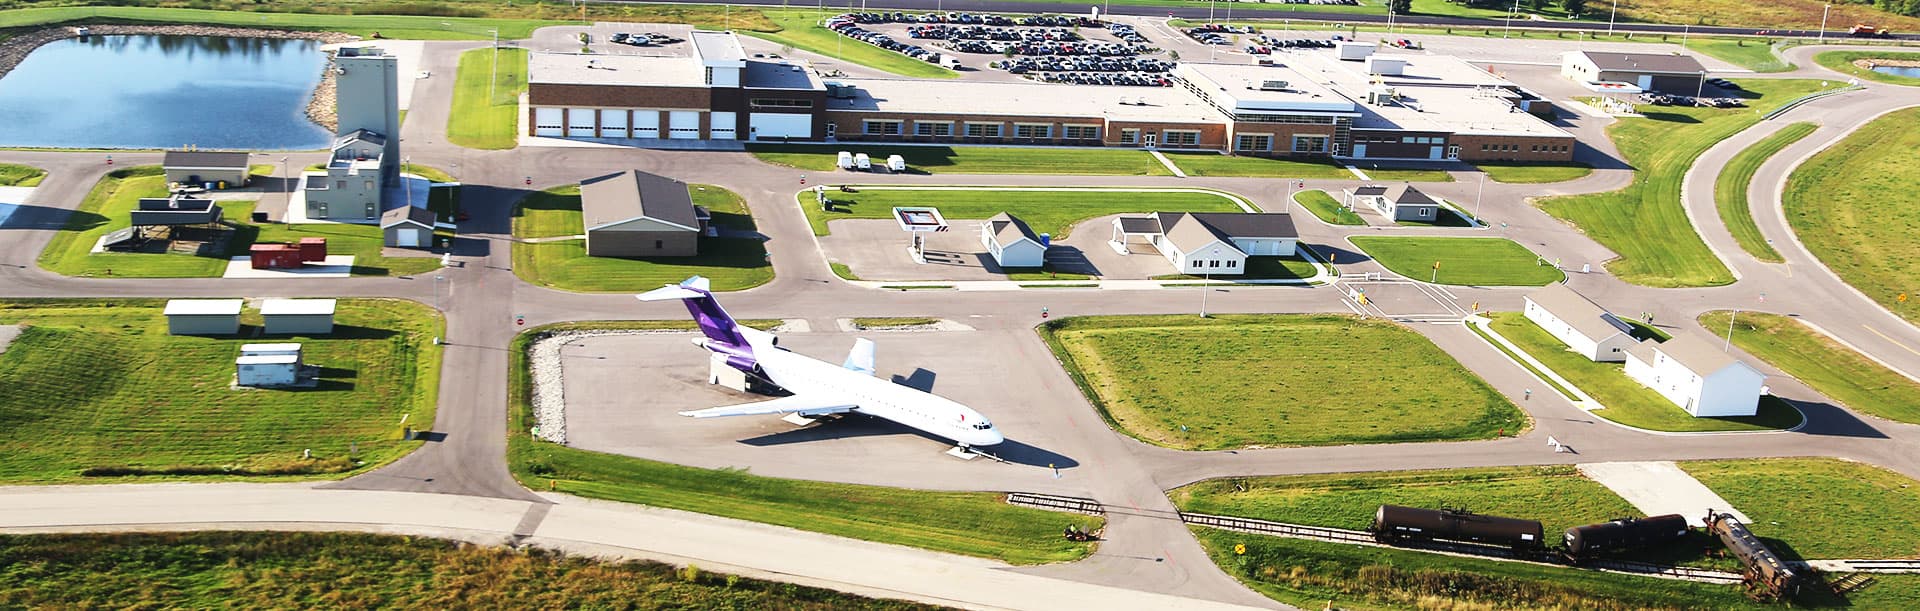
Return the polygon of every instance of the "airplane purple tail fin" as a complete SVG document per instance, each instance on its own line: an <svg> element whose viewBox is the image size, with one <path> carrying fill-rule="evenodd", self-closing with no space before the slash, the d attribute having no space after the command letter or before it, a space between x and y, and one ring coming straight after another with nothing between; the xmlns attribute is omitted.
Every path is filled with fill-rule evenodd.
<svg viewBox="0 0 1920 611"><path fill-rule="evenodd" d="M709 289L709 281L703 277L694 276L679 284L664 287L636 296L643 301L657 301L669 299L680 299L707 339L705 346L714 352L727 355L730 364L743 370L752 371L755 363L752 347L737 324L714 299Z"/></svg>

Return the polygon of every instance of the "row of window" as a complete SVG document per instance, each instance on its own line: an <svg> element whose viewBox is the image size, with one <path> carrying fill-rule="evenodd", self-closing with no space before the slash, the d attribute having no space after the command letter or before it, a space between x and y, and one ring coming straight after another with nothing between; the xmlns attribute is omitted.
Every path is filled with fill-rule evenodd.
<svg viewBox="0 0 1920 611"><path fill-rule="evenodd" d="M1222 267L1222 261L1218 260L1210 260L1208 261L1196 261L1195 268L1205 267L1210 268L1218 268ZM1232 260L1226 260L1224 266L1230 269L1237 268L1238 261ZM1206 265L1201 265L1202 262Z"/></svg>
<svg viewBox="0 0 1920 611"><path fill-rule="evenodd" d="M1514 144L1482 144L1480 150L1484 152L1488 151L1509 152L1520 152L1520 145ZM1530 152L1538 153L1545 152L1566 152L1570 150L1570 145L1537 145L1530 145Z"/></svg>
<svg viewBox="0 0 1920 611"><path fill-rule="evenodd" d="M759 109L764 108L813 108L813 101L804 99L774 99L756 98L750 100L749 104L753 108Z"/></svg>
<svg viewBox="0 0 1920 611"><path fill-rule="evenodd" d="M953 122L913 121L913 132L914 136L944 137L953 135ZM862 133L869 135L900 135L904 121L870 119L863 121ZM1042 124L1016 123L1014 127L1014 136L1018 138L1037 139L1050 139L1054 137L1053 124ZM967 137L986 138L1002 137L1004 125L1000 123L977 123L969 122L964 124L964 132ZM1100 127L1088 125L1065 125L1062 130L1062 135L1065 139L1098 140L1100 136Z"/></svg>

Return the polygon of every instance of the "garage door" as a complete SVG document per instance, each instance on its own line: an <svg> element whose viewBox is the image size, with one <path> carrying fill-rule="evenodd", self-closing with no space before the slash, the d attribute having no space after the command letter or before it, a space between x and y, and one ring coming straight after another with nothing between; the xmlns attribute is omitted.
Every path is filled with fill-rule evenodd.
<svg viewBox="0 0 1920 611"><path fill-rule="evenodd" d="M416 247L420 246L419 239L419 232L412 229L401 229L397 231L397 246L404 247Z"/></svg>
<svg viewBox="0 0 1920 611"><path fill-rule="evenodd" d="M628 111L623 109L619 110L603 109L600 113L600 136L604 138L624 138L628 137L627 127Z"/></svg>
<svg viewBox="0 0 1920 611"><path fill-rule="evenodd" d="M632 128L632 138L659 138L659 112L650 110L633 111Z"/></svg>
<svg viewBox="0 0 1920 611"><path fill-rule="evenodd" d="M563 137L563 110L558 108L536 108L535 113L535 135L549 137Z"/></svg>
<svg viewBox="0 0 1920 611"><path fill-rule="evenodd" d="M568 128L567 137L595 137L595 128L594 124L597 113L596 109L584 108L571 108L567 114Z"/></svg>
<svg viewBox="0 0 1920 611"><path fill-rule="evenodd" d="M800 138L810 138L812 133L812 115L806 114L771 113L751 113L749 119L751 130L750 138L757 139Z"/></svg>
<svg viewBox="0 0 1920 611"><path fill-rule="evenodd" d="M699 139L699 111L669 111L669 139Z"/></svg>
<svg viewBox="0 0 1920 611"><path fill-rule="evenodd" d="M709 121L710 140L730 140L737 139L737 112L711 112Z"/></svg>

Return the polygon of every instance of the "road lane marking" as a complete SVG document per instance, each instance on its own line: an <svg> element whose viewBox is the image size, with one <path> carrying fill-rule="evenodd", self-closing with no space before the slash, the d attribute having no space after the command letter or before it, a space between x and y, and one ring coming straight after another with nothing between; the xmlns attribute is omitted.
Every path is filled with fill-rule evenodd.
<svg viewBox="0 0 1920 611"><path fill-rule="evenodd" d="M1865 324L1860 325L1870 332L1899 347L1920 356L1920 351L1906 345L1892 338Z"/></svg>

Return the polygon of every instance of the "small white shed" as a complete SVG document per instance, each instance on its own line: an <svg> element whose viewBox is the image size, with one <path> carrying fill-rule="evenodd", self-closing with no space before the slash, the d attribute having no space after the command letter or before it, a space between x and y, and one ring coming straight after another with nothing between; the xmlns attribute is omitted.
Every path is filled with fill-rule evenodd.
<svg viewBox="0 0 1920 611"><path fill-rule="evenodd" d="M233 335L238 333L240 325L240 314L244 304L243 299L174 299L167 302L164 313L168 320L169 334L174 335Z"/></svg>
<svg viewBox="0 0 1920 611"><path fill-rule="evenodd" d="M319 335L332 333L337 300L333 299L267 299L262 302L261 308L266 334Z"/></svg>
<svg viewBox="0 0 1920 611"><path fill-rule="evenodd" d="M1024 221L1002 211L982 224L982 243L996 263L1003 268L1039 268L1045 266L1045 254L1049 245L1046 236L1037 235Z"/></svg>
<svg viewBox="0 0 1920 611"><path fill-rule="evenodd" d="M258 387L289 386L297 384L302 366L302 345L297 343L278 343L274 344L246 344L241 347L241 354L236 360L236 383L241 386Z"/></svg>

